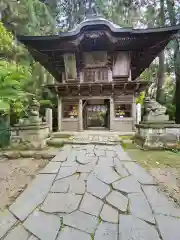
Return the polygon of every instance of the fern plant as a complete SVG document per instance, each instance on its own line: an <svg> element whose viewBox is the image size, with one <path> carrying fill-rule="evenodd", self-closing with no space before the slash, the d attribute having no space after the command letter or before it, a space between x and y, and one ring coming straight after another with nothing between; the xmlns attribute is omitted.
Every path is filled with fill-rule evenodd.
<svg viewBox="0 0 180 240"><path fill-rule="evenodd" d="M22 107L24 103L28 101L28 96L32 94L29 93L24 91L24 86L26 81L28 81L31 76L31 72L20 65L18 65L14 62L0 61L0 111L2 112L6 112L6 113L10 111L10 106L20 108Z"/></svg>

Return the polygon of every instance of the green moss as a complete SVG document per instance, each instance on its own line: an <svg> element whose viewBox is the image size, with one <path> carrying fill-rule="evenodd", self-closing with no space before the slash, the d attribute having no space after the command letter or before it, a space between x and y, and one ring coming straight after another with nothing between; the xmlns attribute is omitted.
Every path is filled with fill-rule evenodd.
<svg viewBox="0 0 180 240"><path fill-rule="evenodd" d="M136 147L134 143L132 143L128 142L130 143L124 142L122 140L121 145L123 148L123 149L127 150L125 149L136 149Z"/></svg>
<svg viewBox="0 0 180 240"><path fill-rule="evenodd" d="M80 175L80 173L78 172L74 173L73 176L75 176L79 177Z"/></svg>
<svg viewBox="0 0 180 240"><path fill-rule="evenodd" d="M149 150L147 151L136 148L132 149L128 148L126 148L127 153L128 151L129 156L136 160L139 164L147 169L156 168L162 168L166 167L179 168L180 170L180 153L176 153L169 151L161 151L155 150L157 151L152 150Z"/></svg>
<svg viewBox="0 0 180 240"><path fill-rule="evenodd" d="M59 138L67 138L67 139L71 137L71 135L67 134L63 134L59 135Z"/></svg>
<svg viewBox="0 0 180 240"><path fill-rule="evenodd" d="M113 190L113 185L111 184L109 184L110 190ZM114 169L113 167L114 171L117 171Z"/></svg>
<svg viewBox="0 0 180 240"><path fill-rule="evenodd" d="M138 146L136 144L132 143L123 143L122 141L121 145L131 158L136 160L141 166L147 168L145 169L158 168L163 168L170 167L178 169L179 168L180 170L180 151L176 149L160 150L145 150L138 148Z"/></svg>
<svg viewBox="0 0 180 240"><path fill-rule="evenodd" d="M61 225L61 229L62 231L65 227L65 224L64 226L63 221Z"/></svg>
<svg viewBox="0 0 180 240"><path fill-rule="evenodd" d="M53 135L55 138L59 138L70 139L68 138L72 137L72 135L65 133L56 133Z"/></svg>
<svg viewBox="0 0 180 240"><path fill-rule="evenodd" d="M99 225L102 221L101 217L99 215L98 220Z"/></svg>
<svg viewBox="0 0 180 240"><path fill-rule="evenodd" d="M64 141L50 141L52 140L48 141L48 146L56 147L60 148L58 147L63 147L64 145Z"/></svg>
<svg viewBox="0 0 180 240"><path fill-rule="evenodd" d="M90 234L92 240L94 240L94 238L95 234L93 233Z"/></svg>
<svg viewBox="0 0 180 240"><path fill-rule="evenodd" d="M132 135L120 135L120 137L119 135L120 139L125 140L129 140L133 139L134 136Z"/></svg>

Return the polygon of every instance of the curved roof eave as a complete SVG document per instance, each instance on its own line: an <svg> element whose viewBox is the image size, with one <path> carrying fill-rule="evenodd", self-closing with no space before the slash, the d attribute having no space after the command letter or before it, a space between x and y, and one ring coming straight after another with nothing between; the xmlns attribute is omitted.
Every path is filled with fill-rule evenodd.
<svg viewBox="0 0 180 240"><path fill-rule="evenodd" d="M109 30L113 33L120 33L139 34L153 33L164 32L171 32L174 34L178 31L180 30L180 25L163 27L153 28L142 29L138 29L115 27L114 24L109 24L112 23L107 20L105 21L100 20L92 21L94 22L88 21L90 22L83 22L79 25L73 30L68 32L61 32L57 35L41 36L25 36L21 35L17 36L18 40L22 41L25 40L57 40L68 37L74 37L82 32L83 32L83 28L87 26L93 26L97 27L97 25L101 26L105 26L109 28Z"/></svg>

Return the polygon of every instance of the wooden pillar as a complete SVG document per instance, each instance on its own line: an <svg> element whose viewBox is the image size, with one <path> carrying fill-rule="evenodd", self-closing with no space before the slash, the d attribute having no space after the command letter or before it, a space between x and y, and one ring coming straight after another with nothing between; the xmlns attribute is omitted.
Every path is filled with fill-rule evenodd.
<svg viewBox="0 0 180 240"><path fill-rule="evenodd" d="M58 101L58 115L57 113L58 119L58 131L61 131L62 129L62 98L58 96L57 95Z"/></svg>
<svg viewBox="0 0 180 240"><path fill-rule="evenodd" d="M53 124L52 109L50 108L46 108L45 116L46 118L46 123L48 124L50 132L52 132Z"/></svg>
<svg viewBox="0 0 180 240"><path fill-rule="evenodd" d="M79 116L79 131L83 131L83 103L82 99L79 99L79 110L78 108L79 114L78 112Z"/></svg>
<svg viewBox="0 0 180 240"><path fill-rule="evenodd" d="M113 126L114 112L114 99L112 98L110 98L110 131L113 131Z"/></svg>
<svg viewBox="0 0 180 240"><path fill-rule="evenodd" d="M133 96L132 109L132 113L133 123L133 127L132 125L133 131L135 129L136 119L136 99L134 94Z"/></svg>
<svg viewBox="0 0 180 240"><path fill-rule="evenodd" d="M128 81L132 81L131 70L129 70L129 74Z"/></svg>

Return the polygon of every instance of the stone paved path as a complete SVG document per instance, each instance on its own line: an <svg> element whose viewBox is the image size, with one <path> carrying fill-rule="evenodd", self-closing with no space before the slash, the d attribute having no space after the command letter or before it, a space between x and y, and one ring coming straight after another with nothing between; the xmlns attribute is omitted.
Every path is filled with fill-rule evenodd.
<svg viewBox="0 0 180 240"><path fill-rule="evenodd" d="M14 202L9 209L0 215L0 239L9 240L118 240L180 240L180 209L176 208L162 193L158 192L156 184L151 176L124 152L120 145L92 145L66 145L38 175L27 188Z"/></svg>

